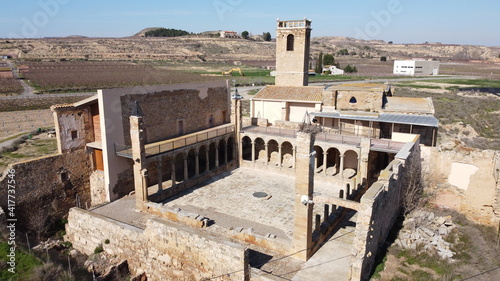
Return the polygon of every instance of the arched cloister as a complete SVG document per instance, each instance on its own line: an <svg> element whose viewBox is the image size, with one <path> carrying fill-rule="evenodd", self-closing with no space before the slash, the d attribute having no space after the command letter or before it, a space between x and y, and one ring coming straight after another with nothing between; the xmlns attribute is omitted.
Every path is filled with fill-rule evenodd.
<svg viewBox="0 0 500 281"><path fill-rule="evenodd" d="M209 158L208 156L209 164L209 170L211 170L215 168L216 166L216 148L215 143L211 142L209 146L209 154L208 152Z"/></svg>
<svg viewBox="0 0 500 281"><path fill-rule="evenodd" d="M218 146L218 166L225 165L226 163L226 143L224 140L220 140Z"/></svg>
<svg viewBox="0 0 500 281"><path fill-rule="evenodd" d="M254 141L255 157L255 161L258 162L267 162L267 156L265 152L265 143L263 139L261 138L256 138Z"/></svg>
<svg viewBox="0 0 500 281"><path fill-rule="evenodd" d="M227 142L227 158L228 162L233 161L235 158L235 145L234 138L232 137L230 137Z"/></svg>
<svg viewBox="0 0 500 281"><path fill-rule="evenodd" d="M188 174L188 178L193 178L196 174L196 153L194 149L191 149L188 153L187 158Z"/></svg>
<svg viewBox="0 0 500 281"><path fill-rule="evenodd" d="M281 144L282 150L282 156L281 164L282 162L282 167L289 168L293 168L294 166L294 150L293 146L290 142L286 141Z"/></svg>
<svg viewBox="0 0 500 281"><path fill-rule="evenodd" d="M268 154L269 164L273 166L279 166L281 163L281 161L279 153L279 146L278 142L274 140L270 140L268 143Z"/></svg>
<svg viewBox="0 0 500 281"><path fill-rule="evenodd" d="M247 161L251 161L252 159L252 140L247 136L246 136L242 138L242 159Z"/></svg>

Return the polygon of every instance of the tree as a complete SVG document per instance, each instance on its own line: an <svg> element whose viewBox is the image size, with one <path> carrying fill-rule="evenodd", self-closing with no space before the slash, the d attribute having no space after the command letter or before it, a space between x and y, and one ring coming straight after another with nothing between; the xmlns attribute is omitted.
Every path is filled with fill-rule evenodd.
<svg viewBox="0 0 500 281"><path fill-rule="evenodd" d="M321 74L323 69L323 53L321 52L320 51L317 62L316 63L315 72Z"/></svg>
<svg viewBox="0 0 500 281"><path fill-rule="evenodd" d="M335 64L335 60L333 55L331 54L326 54L325 56L324 54L323 61L323 65L333 65Z"/></svg>
<svg viewBox="0 0 500 281"><path fill-rule="evenodd" d="M345 72L348 73L353 73L357 72L357 70L356 66L350 66L350 64L348 64L344 69Z"/></svg>
<svg viewBox="0 0 500 281"><path fill-rule="evenodd" d="M271 41L272 37L271 38L271 33L267 32L265 32L264 31L263 36L264 41L269 41L267 42Z"/></svg>
<svg viewBox="0 0 500 281"><path fill-rule="evenodd" d="M248 39L249 37L249 32L247 31L243 31L241 34L242 38L244 39Z"/></svg>
<svg viewBox="0 0 500 281"><path fill-rule="evenodd" d="M380 61L385 62L387 61L387 57L386 56L382 56L380 59Z"/></svg>
<svg viewBox="0 0 500 281"><path fill-rule="evenodd" d="M349 55L349 51L346 49L342 49L338 51L337 54L338 55Z"/></svg>
<svg viewBox="0 0 500 281"><path fill-rule="evenodd" d="M389 41L388 44L393 44L393 41Z"/></svg>
<svg viewBox="0 0 500 281"><path fill-rule="evenodd" d="M188 32L183 30L173 29L159 28L157 29L156 29L148 31L145 33L145 37L174 37L187 35L191 34Z"/></svg>

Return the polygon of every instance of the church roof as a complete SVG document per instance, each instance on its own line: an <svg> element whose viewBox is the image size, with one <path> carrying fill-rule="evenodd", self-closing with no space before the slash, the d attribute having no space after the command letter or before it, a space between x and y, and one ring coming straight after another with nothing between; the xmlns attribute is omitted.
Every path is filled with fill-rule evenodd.
<svg viewBox="0 0 500 281"><path fill-rule="evenodd" d="M324 87L320 86L278 86L273 85L265 87L255 95L252 99L255 100L263 100L286 101L291 101L308 102L321 103Z"/></svg>

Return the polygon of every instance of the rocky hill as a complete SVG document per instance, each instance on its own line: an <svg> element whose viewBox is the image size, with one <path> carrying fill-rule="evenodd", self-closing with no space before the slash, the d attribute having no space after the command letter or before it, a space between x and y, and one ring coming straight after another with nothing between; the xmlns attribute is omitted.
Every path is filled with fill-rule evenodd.
<svg viewBox="0 0 500 281"><path fill-rule="evenodd" d="M124 38L58 38L36 39L16 39L0 40L0 54L8 54L21 59L39 59L48 60L71 59L107 60L185 60L218 61L271 61L275 59L275 43L240 39L228 39L198 36L187 36L171 38L140 38L141 34L149 29L145 29L132 37ZM398 59L416 57L433 58L455 60L479 60L492 61L499 58L500 47L493 47L462 45L430 44L391 44L381 41L366 41L343 37L314 37L311 43L311 56L315 57L321 51L325 53L334 53L342 49L347 49L352 57L376 57L385 56L389 59Z"/></svg>

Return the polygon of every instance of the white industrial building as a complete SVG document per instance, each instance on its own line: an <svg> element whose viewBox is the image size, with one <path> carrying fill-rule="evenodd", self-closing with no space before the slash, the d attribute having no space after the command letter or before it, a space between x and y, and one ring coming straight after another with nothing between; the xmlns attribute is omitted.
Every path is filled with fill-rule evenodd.
<svg viewBox="0 0 500 281"><path fill-rule="evenodd" d="M439 68L440 62L438 61L419 59L414 59L412 60L394 60L394 66L393 73L397 75L420 76L439 75Z"/></svg>

